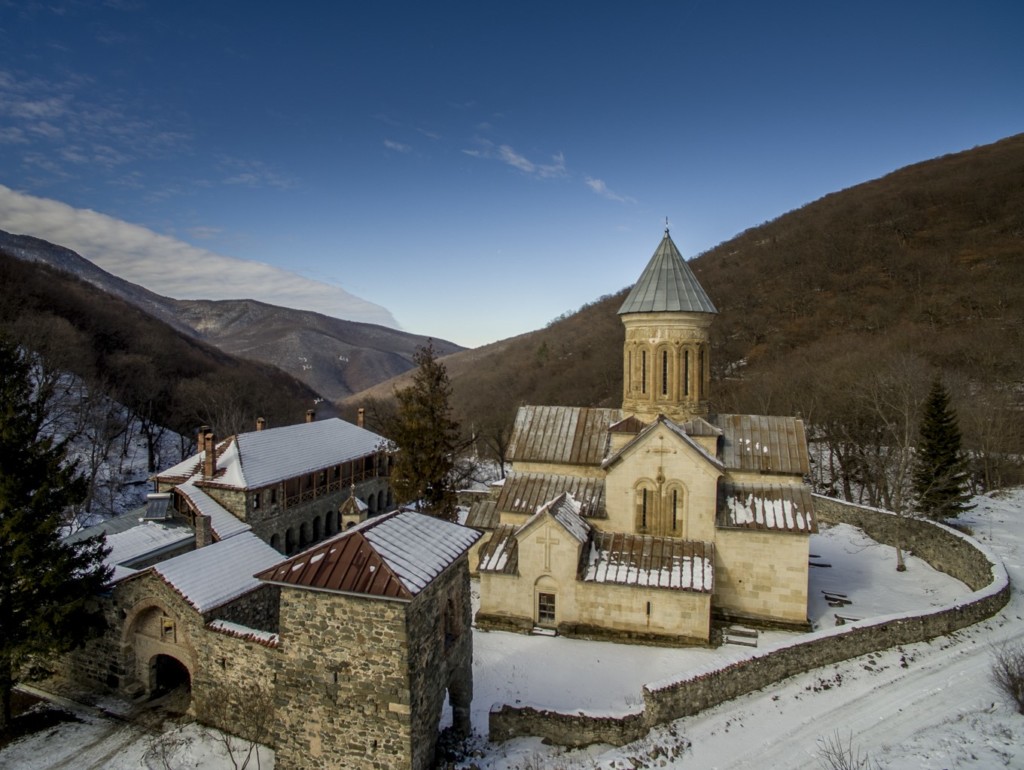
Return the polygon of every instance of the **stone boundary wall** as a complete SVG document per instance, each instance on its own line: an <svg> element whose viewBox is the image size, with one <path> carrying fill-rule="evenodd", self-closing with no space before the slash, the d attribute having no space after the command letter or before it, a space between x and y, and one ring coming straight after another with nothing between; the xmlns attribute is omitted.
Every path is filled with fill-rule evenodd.
<svg viewBox="0 0 1024 770"><path fill-rule="evenodd" d="M645 685L643 711L618 717L567 714L530 708L497 707L490 712L490 737L494 742L525 735L538 736L553 744L575 747L601 742L619 746L639 739L654 726L688 716L789 677L872 652L931 639L978 622L997 613L1010 599L1010 583L1001 562L976 541L950 528L931 521L897 516L891 513L815 495L815 509L820 523L847 523L860 528L878 542L893 545L898 542L937 569L961 580L974 592L955 603L921 615L901 614L872 618L809 634L796 641L764 650L750 658L720 668L695 672L683 679Z"/></svg>

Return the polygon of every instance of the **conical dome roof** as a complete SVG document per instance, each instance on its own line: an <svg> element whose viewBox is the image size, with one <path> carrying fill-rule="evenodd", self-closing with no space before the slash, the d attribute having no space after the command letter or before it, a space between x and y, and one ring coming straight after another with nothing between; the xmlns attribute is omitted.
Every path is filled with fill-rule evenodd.
<svg viewBox="0 0 1024 770"><path fill-rule="evenodd" d="M619 314L651 312L699 312L716 314L717 310L676 247L666 227L664 236L648 264L619 310Z"/></svg>

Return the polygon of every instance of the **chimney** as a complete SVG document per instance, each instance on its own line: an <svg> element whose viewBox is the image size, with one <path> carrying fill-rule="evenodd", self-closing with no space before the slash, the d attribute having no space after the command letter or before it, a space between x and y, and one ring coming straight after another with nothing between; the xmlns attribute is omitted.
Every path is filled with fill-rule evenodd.
<svg viewBox="0 0 1024 770"><path fill-rule="evenodd" d="M306 417L305 422L310 423L314 422L315 416L315 410L309 408L306 412Z"/></svg>
<svg viewBox="0 0 1024 770"><path fill-rule="evenodd" d="M205 448L205 435L210 431L210 427L207 425L203 425L198 428L196 442L197 452L202 452Z"/></svg>
<svg viewBox="0 0 1024 770"><path fill-rule="evenodd" d="M202 548L212 543L212 539L211 516L202 514L196 514L195 519L195 545L196 549Z"/></svg>
<svg viewBox="0 0 1024 770"><path fill-rule="evenodd" d="M266 422L265 418L259 417L256 421L256 431L262 431L266 426Z"/></svg>
<svg viewBox="0 0 1024 770"><path fill-rule="evenodd" d="M359 407L357 414L357 426L361 428L365 427L365 408Z"/></svg>
<svg viewBox="0 0 1024 770"><path fill-rule="evenodd" d="M206 432L204 438L204 446L203 477L206 479L212 479L215 475L217 471L216 446L215 435L211 432Z"/></svg>

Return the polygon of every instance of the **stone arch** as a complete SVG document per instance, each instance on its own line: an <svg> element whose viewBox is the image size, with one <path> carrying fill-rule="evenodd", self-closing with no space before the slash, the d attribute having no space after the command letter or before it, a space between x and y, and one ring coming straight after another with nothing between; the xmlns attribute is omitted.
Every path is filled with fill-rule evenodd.
<svg viewBox="0 0 1024 770"><path fill-rule="evenodd" d="M538 627L556 628L558 620L558 582L547 574L537 579L534 586L534 622Z"/></svg>
<svg viewBox="0 0 1024 770"><path fill-rule="evenodd" d="M280 552L281 551L280 542L280 537L278 533L273 533L270 538L270 546L276 550Z"/></svg>
<svg viewBox="0 0 1024 770"><path fill-rule="evenodd" d="M385 495L383 490L379 490L376 496L377 500L377 507L378 511L383 512L385 509Z"/></svg>
<svg viewBox="0 0 1024 770"><path fill-rule="evenodd" d="M376 497L373 493L369 494L366 502L368 510L367 511L368 515L371 516L375 515L377 512L375 505Z"/></svg>
<svg viewBox="0 0 1024 770"><path fill-rule="evenodd" d="M321 539L321 520L319 515L316 515L313 520L312 525L312 542L319 542Z"/></svg>
<svg viewBox="0 0 1024 770"><path fill-rule="evenodd" d="M148 696L153 697L161 693L156 690L168 685L187 683L190 687L194 676L197 658L188 635L189 631L177 613L161 601L146 600L137 604L126 614L122 628L123 669L127 676L126 689L140 685ZM168 658L173 659L174 663L167 662Z"/></svg>
<svg viewBox="0 0 1024 770"><path fill-rule="evenodd" d="M325 512L324 519L324 533L325 537L329 537L337 532L336 523L337 512L329 509Z"/></svg>
<svg viewBox="0 0 1024 770"><path fill-rule="evenodd" d="M665 486L663 492L663 502L664 520L661 534L684 538L688 537L688 523L686 513L687 509L688 495L686 487L681 481L671 480Z"/></svg>
<svg viewBox="0 0 1024 770"><path fill-rule="evenodd" d="M300 549L306 547L309 543L309 527L306 521L300 524L299 535L299 542L298 544Z"/></svg>
<svg viewBox="0 0 1024 770"><path fill-rule="evenodd" d="M296 544L295 533L293 526L286 529L285 538L285 554L290 555L294 553Z"/></svg>

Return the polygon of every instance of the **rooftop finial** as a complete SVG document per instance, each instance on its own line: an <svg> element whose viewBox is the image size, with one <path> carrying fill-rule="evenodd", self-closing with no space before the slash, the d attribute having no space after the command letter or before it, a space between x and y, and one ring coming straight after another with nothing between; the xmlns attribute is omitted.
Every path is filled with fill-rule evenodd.
<svg viewBox="0 0 1024 770"><path fill-rule="evenodd" d="M667 216L665 218L665 234L668 235L669 233L669 220Z"/></svg>

